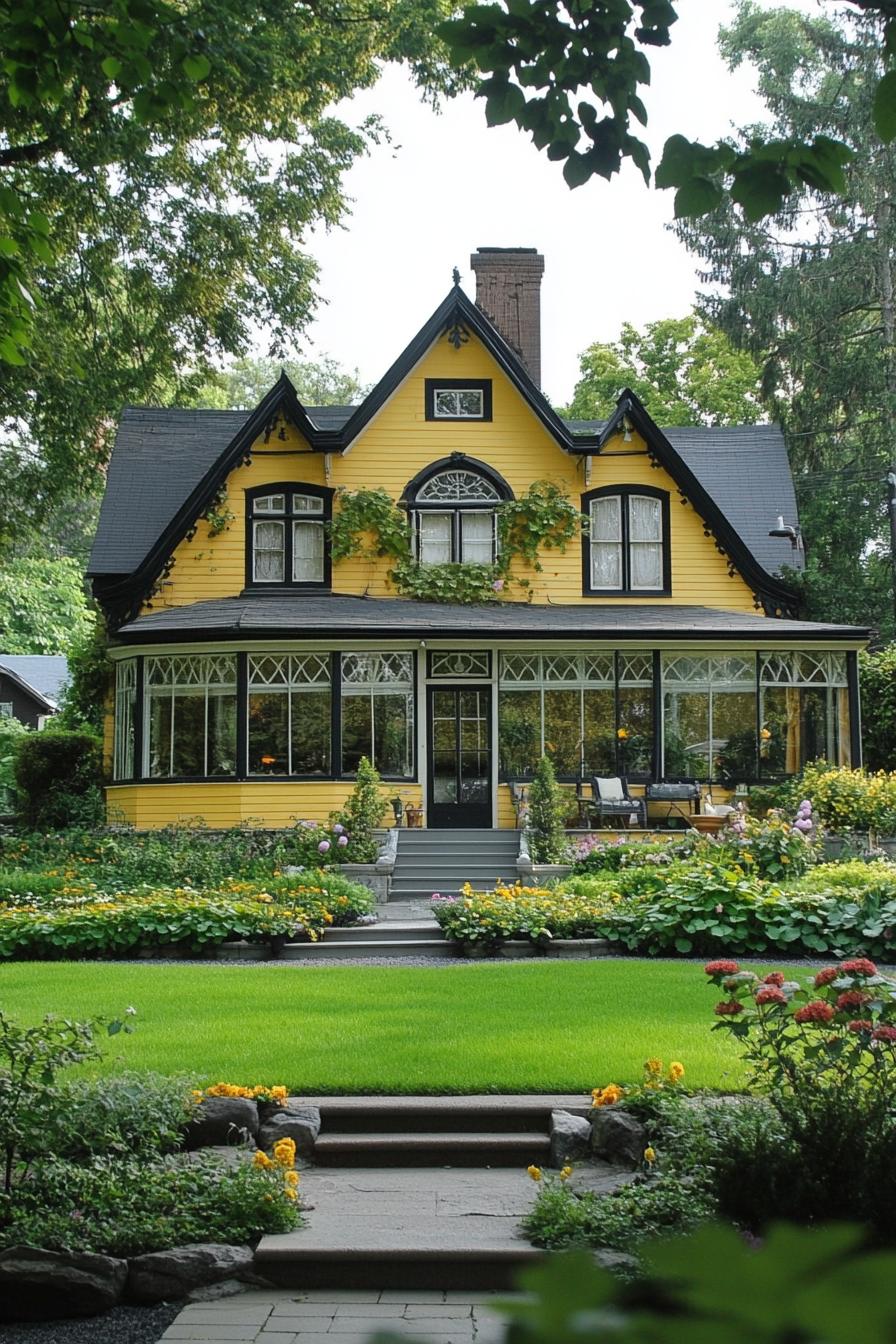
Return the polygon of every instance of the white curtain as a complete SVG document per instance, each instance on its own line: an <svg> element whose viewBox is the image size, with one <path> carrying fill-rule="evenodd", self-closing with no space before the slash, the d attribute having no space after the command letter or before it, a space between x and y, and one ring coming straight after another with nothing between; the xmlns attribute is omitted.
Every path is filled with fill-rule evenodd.
<svg viewBox="0 0 896 1344"><path fill-rule="evenodd" d="M471 513L461 514L462 544L462 559L464 563L491 564L494 558L493 549L494 525L492 513Z"/></svg>
<svg viewBox="0 0 896 1344"><path fill-rule="evenodd" d="M602 589L622 588L621 502L619 496L605 496L593 500L591 506L591 587Z"/></svg>
<svg viewBox="0 0 896 1344"><path fill-rule="evenodd" d="M420 512L419 517L419 559L421 564L430 565L449 563L451 559L451 542L452 518L450 514L428 513Z"/></svg>
<svg viewBox="0 0 896 1344"><path fill-rule="evenodd" d="M284 522L266 522L254 523L254 567L253 572L255 580L261 582L282 582L284 578Z"/></svg>
<svg viewBox="0 0 896 1344"><path fill-rule="evenodd" d="M662 530L660 500L649 497L632 495L629 500L629 522L631 585L633 589L662 588Z"/></svg>
<svg viewBox="0 0 896 1344"><path fill-rule="evenodd" d="M324 577L324 537L322 524L314 522L304 522L296 521L293 525L293 582L322 582Z"/></svg>

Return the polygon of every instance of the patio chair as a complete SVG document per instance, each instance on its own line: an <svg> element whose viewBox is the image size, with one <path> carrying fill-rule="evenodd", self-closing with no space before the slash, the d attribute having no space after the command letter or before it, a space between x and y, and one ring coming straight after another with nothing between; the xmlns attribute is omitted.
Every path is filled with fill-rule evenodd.
<svg viewBox="0 0 896 1344"><path fill-rule="evenodd" d="M608 819L615 818L623 819L625 825L630 827L632 815L636 820L636 824L642 827L646 826L646 802L642 799L632 797L629 792L628 781L626 777L615 777L603 778L591 775L592 798L590 811L597 824L601 824Z"/></svg>

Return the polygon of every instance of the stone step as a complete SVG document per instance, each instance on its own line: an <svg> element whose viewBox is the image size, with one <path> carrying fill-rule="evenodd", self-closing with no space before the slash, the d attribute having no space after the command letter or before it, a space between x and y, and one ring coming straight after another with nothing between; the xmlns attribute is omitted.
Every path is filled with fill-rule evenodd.
<svg viewBox="0 0 896 1344"><path fill-rule="evenodd" d="M307 1227L291 1233L263 1237L255 1252L255 1267L264 1277L283 1287L420 1288L509 1289L521 1270L544 1259L545 1253L533 1247L505 1226L516 1220L480 1216L432 1218L405 1214L393 1219L358 1218L348 1211L344 1214L324 1214L312 1211Z"/></svg>
<svg viewBox="0 0 896 1344"><path fill-rule="evenodd" d="M439 935L438 927L433 918L413 921L390 920L374 925L339 927L331 927L325 930L324 941L329 944L387 941L410 941L431 940Z"/></svg>
<svg viewBox="0 0 896 1344"><path fill-rule="evenodd" d="M549 1133L551 1112L556 1109L566 1110L587 1118L590 1111L590 1098L585 1094L507 1095L473 1094L462 1096L380 1096L362 1098L346 1096L316 1097L308 1100L320 1110L323 1135L376 1133L413 1134L533 1134L540 1138Z"/></svg>
<svg viewBox="0 0 896 1344"><path fill-rule="evenodd" d="M419 957L449 959L457 955L456 948L436 930L434 936L411 939L370 939L355 941L329 941L327 936L315 943L293 943L284 945L281 956L285 960L319 960L362 959L368 957L399 959Z"/></svg>
<svg viewBox="0 0 896 1344"><path fill-rule="evenodd" d="M497 861L488 861L455 859L447 860L443 858L431 861L415 856L413 860L399 860L394 867L393 877L417 875L425 878L434 873L441 875L454 875L460 878L487 877L492 876L515 880L517 871L515 858L510 864L503 864Z"/></svg>
<svg viewBox="0 0 896 1344"><path fill-rule="evenodd" d="M438 892L441 897L452 896L456 897L460 895L460 887L432 885L425 887L403 886L393 887L390 893L390 902L424 902L429 903L434 893Z"/></svg>
<svg viewBox="0 0 896 1344"><path fill-rule="evenodd" d="M331 1167L398 1167L407 1168L430 1167L525 1167L547 1161L550 1148L549 1134L530 1131L430 1131L398 1132L391 1130L380 1132L332 1132L324 1124L315 1145L315 1162Z"/></svg>

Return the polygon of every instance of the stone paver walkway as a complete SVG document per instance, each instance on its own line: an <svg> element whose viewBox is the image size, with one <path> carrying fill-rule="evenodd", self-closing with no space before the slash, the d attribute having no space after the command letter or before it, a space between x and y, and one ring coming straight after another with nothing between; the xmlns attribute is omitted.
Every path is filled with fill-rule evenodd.
<svg viewBox="0 0 896 1344"><path fill-rule="evenodd" d="M495 1298L508 1295L482 1292L399 1289L389 1290L254 1290L229 1299L188 1305L162 1336L161 1344L178 1342L201 1344L364 1344L379 1330L429 1344L500 1344L504 1331L501 1317L488 1306Z"/></svg>

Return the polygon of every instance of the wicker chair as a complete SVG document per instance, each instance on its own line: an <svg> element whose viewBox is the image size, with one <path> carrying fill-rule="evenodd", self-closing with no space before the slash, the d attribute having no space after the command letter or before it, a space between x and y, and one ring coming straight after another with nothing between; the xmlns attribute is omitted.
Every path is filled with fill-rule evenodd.
<svg viewBox="0 0 896 1344"><path fill-rule="evenodd" d="M646 804L643 799L631 797L627 777L615 777L621 789L621 797L608 798L601 793L601 782L599 777L591 775L592 798L589 810L596 824L602 824L610 818L623 819L626 826L631 826L631 816L635 816L637 826L646 827ZM610 781L604 780L605 785Z"/></svg>

